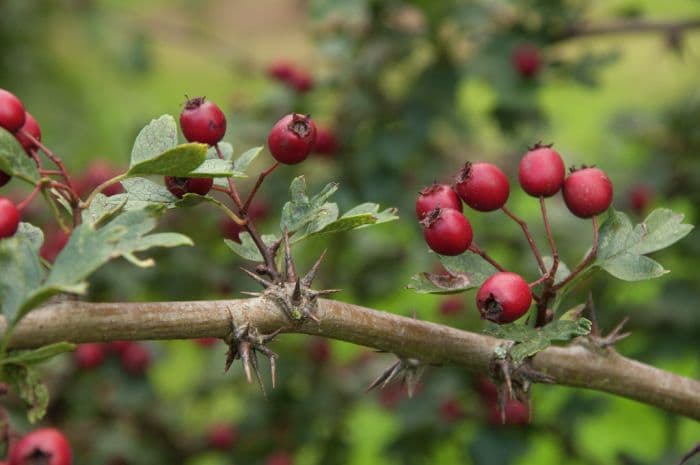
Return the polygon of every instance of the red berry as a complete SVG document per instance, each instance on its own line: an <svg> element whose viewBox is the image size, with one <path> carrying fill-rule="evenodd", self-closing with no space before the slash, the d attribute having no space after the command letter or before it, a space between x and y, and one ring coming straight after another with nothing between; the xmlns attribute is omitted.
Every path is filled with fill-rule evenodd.
<svg viewBox="0 0 700 465"><path fill-rule="evenodd" d="M214 337L211 337L207 338L201 338L195 339L195 342L201 347L210 347L216 344L219 340L219 339Z"/></svg>
<svg viewBox="0 0 700 465"><path fill-rule="evenodd" d="M322 155L333 156L339 149L339 143L333 131L328 128L318 127L314 149L314 152Z"/></svg>
<svg viewBox="0 0 700 465"><path fill-rule="evenodd" d="M144 374L150 365L151 359L151 354L147 347L142 344L137 343L129 344L120 355L120 361L123 369L128 373L136 376Z"/></svg>
<svg viewBox="0 0 700 465"><path fill-rule="evenodd" d="M416 215L421 220L430 212L439 207L441 208L458 210L461 214L462 210L462 203L458 195L450 186L442 184L434 184L420 191L415 205Z"/></svg>
<svg viewBox="0 0 700 465"><path fill-rule="evenodd" d="M532 44L524 44L515 48L512 53L511 58L512 64L521 76L528 78L535 76L540 70L542 63L542 59L540 51L538 47Z"/></svg>
<svg viewBox="0 0 700 465"><path fill-rule="evenodd" d="M504 424L498 402L494 401L489 404L488 420L491 424L498 425L522 426L528 424L530 419L530 412L529 408L526 404L514 399L510 399L506 401L504 412L505 412L505 422Z"/></svg>
<svg viewBox="0 0 700 465"><path fill-rule="evenodd" d="M137 344L136 342L132 341L112 341L107 344L107 350L111 352L120 356L131 346Z"/></svg>
<svg viewBox="0 0 700 465"><path fill-rule="evenodd" d="M457 421L461 419L465 416L464 408L461 402L458 398L453 397L444 400L440 405L440 415L443 420L449 423Z"/></svg>
<svg viewBox="0 0 700 465"><path fill-rule="evenodd" d="M645 213L654 197L654 190L650 186L639 184L632 187L629 192L629 202L631 210L638 215L642 215ZM2 185L1 181L0 185Z"/></svg>
<svg viewBox="0 0 700 465"><path fill-rule="evenodd" d="M607 210L611 206L613 195L613 187L611 181L603 171L597 168L585 168L573 171L566 179L562 190L565 202L569 210L575 215L581 218L589 218L599 214Z"/></svg>
<svg viewBox="0 0 700 465"><path fill-rule="evenodd" d="M510 190L508 180L502 170L495 165L488 163L473 163L467 162L457 174L455 189L464 202L472 208L478 211L485 212L493 211L502 208L508 199Z"/></svg>
<svg viewBox="0 0 700 465"><path fill-rule="evenodd" d="M4 197L0 197L0 239L10 237L14 235L18 228L20 220L20 212L12 201Z"/></svg>
<svg viewBox="0 0 700 465"><path fill-rule="evenodd" d="M50 428L41 428L31 432L22 438L15 446L11 448L9 455L9 465L71 465L72 461L72 453L71 448L66 438L58 429Z"/></svg>
<svg viewBox="0 0 700 465"><path fill-rule="evenodd" d="M210 428L206 436L208 445L214 449L225 450L229 450L234 444L239 434L237 428L229 424L217 424Z"/></svg>
<svg viewBox="0 0 700 465"><path fill-rule="evenodd" d="M482 318L497 323L509 323L516 320L526 313L530 306L532 298L531 290L527 282L520 275L510 272L498 272L491 276L482 284L477 293L476 300L477 306Z"/></svg>
<svg viewBox="0 0 700 465"><path fill-rule="evenodd" d="M181 177L165 176L164 180L167 188L172 194L181 199L185 194L190 193L205 195L209 192L213 185L213 178L193 178Z"/></svg>
<svg viewBox="0 0 700 465"><path fill-rule="evenodd" d="M0 170L0 187L4 186L6 184L11 180L11 176L4 172Z"/></svg>
<svg viewBox="0 0 700 465"><path fill-rule="evenodd" d="M87 195L98 186L104 182L120 174L122 171L113 166L104 160L96 159L90 162L83 175L76 180L75 185L78 195L82 197ZM102 190L102 194L109 196L115 195L123 192L124 190L121 183L116 183Z"/></svg>
<svg viewBox="0 0 700 465"><path fill-rule="evenodd" d="M315 338L310 341L307 350L308 355L312 362L316 364L321 365L325 364L329 359L331 355L331 346L326 338Z"/></svg>
<svg viewBox="0 0 700 465"><path fill-rule="evenodd" d="M523 190L530 195L536 197L549 197L557 193L562 187L566 173L564 163L560 155L549 146L536 145L524 155L519 164L519 181Z"/></svg>
<svg viewBox="0 0 700 465"><path fill-rule="evenodd" d="M497 401L498 397L498 391L496 385L488 377L484 375L479 375L474 380L474 388L485 401L489 402L493 402Z"/></svg>
<svg viewBox="0 0 700 465"><path fill-rule="evenodd" d="M202 96L186 100L185 107L180 115L180 125L184 136L190 142L195 142L204 143L210 145L215 145L224 137L226 130L226 120L225 116L219 107L212 102L207 100Z"/></svg>
<svg viewBox="0 0 700 465"><path fill-rule="evenodd" d="M37 148L36 144L29 139L24 133L27 133L39 142L41 139L41 129L37 121L30 113L26 112L25 115L25 121L21 129L16 132L15 136L27 153Z"/></svg>
<svg viewBox="0 0 700 465"><path fill-rule="evenodd" d="M289 85L295 90L300 93L304 93L312 89L314 84L313 78L311 74L304 70L300 69L296 69L290 77L288 81Z"/></svg>
<svg viewBox="0 0 700 465"><path fill-rule="evenodd" d="M455 315L462 312L465 306L463 298L459 296L450 296L442 299L439 306L439 310L442 315L448 316Z"/></svg>
<svg viewBox="0 0 700 465"><path fill-rule="evenodd" d="M15 132L23 126L25 122L25 109L20 99L13 94L6 90L0 88L0 126L10 132Z"/></svg>
<svg viewBox="0 0 700 465"><path fill-rule="evenodd" d="M285 452L277 452L269 456L268 456L264 463L266 465L293 465L293 461L292 456Z"/></svg>
<svg viewBox="0 0 700 465"><path fill-rule="evenodd" d="M85 343L79 345L74 353L74 358L79 368L85 370L89 370L100 366L106 357L105 347L101 344L97 343Z"/></svg>
<svg viewBox="0 0 700 465"><path fill-rule="evenodd" d="M60 228L54 228L47 232L40 250L40 256L49 262L53 263L58 255L63 249L69 240L70 236Z"/></svg>
<svg viewBox="0 0 700 465"><path fill-rule="evenodd" d="M276 123L271 130L268 136L268 143L269 149L273 157L281 163L288 164L296 164L305 160L313 148L315 143L316 135L316 127L311 117L300 114L294 113L285 116Z"/></svg>
<svg viewBox="0 0 700 465"><path fill-rule="evenodd" d="M424 237L429 247L438 254L449 256L459 255L467 250L471 244L473 237L473 232L469 222L460 211L452 209L441 208L437 208L432 211L423 219L421 223L424 227L423 231Z"/></svg>
<svg viewBox="0 0 700 465"><path fill-rule="evenodd" d="M291 79L295 72L295 68L293 64L287 61L277 61L269 66L267 70L267 74L272 78L280 81L287 82Z"/></svg>

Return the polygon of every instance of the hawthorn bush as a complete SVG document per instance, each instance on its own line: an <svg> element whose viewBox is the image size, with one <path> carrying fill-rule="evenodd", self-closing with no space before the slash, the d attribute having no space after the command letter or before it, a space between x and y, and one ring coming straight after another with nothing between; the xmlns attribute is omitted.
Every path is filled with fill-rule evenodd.
<svg viewBox="0 0 700 465"><path fill-rule="evenodd" d="M673 56L693 51L697 21L679 18L700 12L681 9L677 19L645 18L642 4L598 10L583 2L371 2L312 2L307 11L320 59L315 64L278 54L253 70L234 59L234 75L243 86L212 91L208 84L194 86L158 61L158 31L123 41L124 50L99 44L100 54L122 53L112 71L126 82L160 81L164 84L148 104L135 100L126 119L112 118L113 93L94 91L114 79L98 69L80 76L82 100L67 81L49 79L61 67L51 45L50 24L86 24L110 32L109 5L82 1L66 9L12 2L0 5L5 100L9 92L22 98L0 108L0 303L7 326L2 342L3 442L10 463L80 463L288 463L612 463L676 463L698 443L697 319L692 312L697 290L695 234L659 253L689 233L696 218L697 95L664 100L663 111L623 112L613 97L614 130L601 136L581 128L583 145L560 122L585 109L576 94L594 95L608 69L625 70L625 55L602 47L576 47L579 40L635 42L634 33L666 40L664 54L681 72L690 65ZM39 83L21 78L28 72L47 85L51 106L39 97ZM22 43L37 53L24 53L25 68L12 65ZM85 121L83 133L57 128ZM225 72L204 62L197 73ZM661 368L655 369L617 355L617 351ZM588 390L532 385L551 382ZM208 51L209 62L221 61L220 51ZM98 95L101 101L88 115L83 112ZM645 406L598 390L641 401ZM156 339L193 339L157 343Z"/></svg>

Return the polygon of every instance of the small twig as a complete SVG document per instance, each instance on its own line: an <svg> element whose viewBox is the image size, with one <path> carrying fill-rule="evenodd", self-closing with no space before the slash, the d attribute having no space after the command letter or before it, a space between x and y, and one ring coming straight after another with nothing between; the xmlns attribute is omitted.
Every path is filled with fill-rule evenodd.
<svg viewBox="0 0 700 465"><path fill-rule="evenodd" d="M279 162L275 161L275 163L265 170L261 172L254 186L250 192L242 208L242 212L247 212L250 205L257 191L262 183L266 177L270 174L279 166Z"/></svg>
<svg viewBox="0 0 700 465"><path fill-rule="evenodd" d="M82 208L88 208L98 193L102 192L106 188L119 182L127 177L127 173L123 173L112 178L105 181L96 187L90 194L82 206Z"/></svg>
<svg viewBox="0 0 700 465"><path fill-rule="evenodd" d="M60 157L57 156L40 141L27 131L21 130L20 129L20 133L30 141L34 145L44 152L47 156L58 168L67 185L73 193L75 198L77 198L70 178L68 174L64 164Z"/></svg>
<svg viewBox="0 0 700 465"><path fill-rule="evenodd" d="M478 247L475 243L472 243L468 250L482 257L486 261L496 268L497 270L502 272L507 270L497 262L484 251Z"/></svg>
<svg viewBox="0 0 700 465"><path fill-rule="evenodd" d="M17 208L20 212L21 211L36 197L36 195L40 193L43 187L43 185L40 181L34 188L30 194L23 200L19 203L17 204Z"/></svg>
<svg viewBox="0 0 700 465"><path fill-rule="evenodd" d="M530 233L526 222L515 215L503 205L502 210L503 212L520 226L525 236L536 259L541 272L543 274L547 272L547 270L541 255Z"/></svg>
<svg viewBox="0 0 700 465"><path fill-rule="evenodd" d="M230 192L229 194L234 203L239 210L243 211L243 205L234 182L232 178L227 178ZM219 147L218 142L214 147L218 157L224 161L225 158Z"/></svg>
<svg viewBox="0 0 700 465"><path fill-rule="evenodd" d="M553 287L553 291L557 291L561 289L569 283L585 269L596 256L599 243L599 234L596 216L592 217L593 233L593 244L588 254L567 277Z"/></svg>

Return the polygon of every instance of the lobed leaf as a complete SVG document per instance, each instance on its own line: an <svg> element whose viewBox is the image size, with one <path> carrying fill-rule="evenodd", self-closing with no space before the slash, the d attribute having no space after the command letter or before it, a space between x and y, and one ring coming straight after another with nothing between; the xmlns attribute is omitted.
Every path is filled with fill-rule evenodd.
<svg viewBox="0 0 700 465"><path fill-rule="evenodd" d="M132 163L127 173L130 176L161 175L185 177L202 165L206 158L207 148L207 144L193 143L187 143L167 150L150 158L136 162L132 159Z"/></svg>
<svg viewBox="0 0 700 465"><path fill-rule="evenodd" d="M225 244L234 252L245 260L254 261L263 261L263 258L255 244L251 236L246 231L238 235L241 243L236 242L228 239L224 239ZM268 246L274 243L278 238L273 235L262 235L263 242Z"/></svg>
<svg viewBox="0 0 700 465"><path fill-rule="evenodd" d="M8 174L24 181L30 184L34 185L39 181L40 177L37 167L33 160L27 154L14 135L0 127L0 170Z"/></svg>
<svg viewBox="0 0 700 465"><path fill-rule="evenodd" d="M8 321L15 321L24 303L35 290L40 286L45 274L39 260L39 249L44 237L38 229L30 225L22 223L16 234L12 237L0 240L0 287L0 310Z"/></svg>
<svg viewBox="0 0 700 465"><path fill-rule="evenodd" d="M174 117L170 115L164 115L153 120L139 132L132 148L130 163L130 167L151 159L177 146L178 145L177 134L177 125Z"/></svg>

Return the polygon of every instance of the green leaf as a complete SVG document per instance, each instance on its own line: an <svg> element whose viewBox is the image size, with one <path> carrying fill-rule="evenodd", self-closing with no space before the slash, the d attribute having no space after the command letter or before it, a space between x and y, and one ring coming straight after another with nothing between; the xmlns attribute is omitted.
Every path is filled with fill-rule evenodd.
<svg viewBox="0 0 700 465"><path fill-rule="evenodd" d="M139 133L132 148L130 166L134 166L143 162L151 159L177 146L177 126L174 118L170 115L163 115L157 119L153 120L145 127Z"/></svg>
<svg viewBox="0 0 700 465"><path fill-rule="evenodd" d="M623 213L611 209L605 222L601 225L599 235L599 245L596 258L592 266L600 267L617 278L629 281L649 279L661 276L668 272L660 264L644 255L669 246L684 237L692 230L693 226L682 223L684 216L667 209L658 209L654 211L646 218L644 222L633 227L628 217Z"/></svg>
<svg viewBox="0 0 700 465"><path fill-rule="evenodd" d="M486 320L484 331L487 334L498 338L521 342L541 337L539 331L536 329L521 323L504 324L500 325Z"/></svg>
<svg viewBox="0 0 700 465"><path fill-rule="evenodd" d="M550 341L543 337L537 337L514 345L509 352L512 359L516 364L520 364L528 357L533 356L537 353L549 347L550 345Z"/></svg>
<svg viewBox="0 0 700 465"><path fill-rule="evenodd" d="M474 253L469 251L457 256L440 256L440 260L444 267L452 274L464 274L470 277L471 287L479 287L489 277L497 272L496 268L485 260L480 256Z"/></svg>
<svg viewBox="0 0 700 465"><path fill-rule="evenodd" d="M44 239L43 231L39 228L29 223L21 222L15 235L15 237L21 237L29 241L33 249L38 251L41 247L43 243Z"/></svg>
<svg viewBox="0 0 700 465"><path fill-rule="evenodd" d="M246 151L235 160L233 165L234 170L238 172L245 173L249 166L252 162L261 152L263 148L262 146L258 146L250 149Z"/></svg>
<svg viewBox="0 0 700 465"><path fill-rule="evenodd" d="M13 385L16 392L28 407L27 415L30 422L34 423L42 418L45 414L48 405L49 395L48 390L41 380L38 370L32 366L11 364L4 366L3 373L9 383Z"/></svg>
<svg viewBox="0 0 700 465"><path fill-rule="evenodd" d="M225 142L219 142L218 145L220 151L221 151L224 160L231 160L233 153L233 147L231 143ZM207 152L207 159L219 159L215 146L210 146Z"/></svg>
<svg viewBox="0 0 700 465"><path fill-rule="evenodd" d="M245 173L238 172L233 169L233 165L231 161L216 159L207 159L195 169L187 174L187 177L248 177Z"/></svg>
<svg viewBox="0 0 700 465"><path fill-rule="evenodd" d="M82 212L82 216L83 222L87 222L97 227L108 222L121 212L127 204L128 198L125 196L119 198L116 202L111 198L100 193L98 193L90 204L89 208Z"/></svg>
<svg viewBox="0 0 700 465"><path fill-rule="evenodd" d="M0 295L0 309L8 321L14 321L26 299L39 287L44 277L44 271L39 260L39 249L41 245L39 234L33 226L25 225L12 237L0 240Z"/></svg>
<svg viewBox="0 0 700 465"><path fill-rule="evenodd" d="M140 210L126 211L99 228L89 223L84 223L74 230L69 241L57 258L46 282L47 287L71 288L82 283L85 278L109 260L122 256L128 256L136 252L143 251L153 247L173 247L181 245L192 245L192 241L184 235L172 233L166 233L147 235L156 225L156 220L165 209L159 206L150 206ZM151 265L151 261L143 263Z"/></svg>
<svg viewBox="0 0 700 465"><path fill-rule="evenodd" d="M334 233L352 230L396 220L399 218L396 214L396 208L389 208L379 213L379 205L372 203L366 203L357 206L350 210L334 221L326 225L314 234Z"/></svg>
<svg viewBox="0 0 700 465"><path fill-rule="evenodd" d="M550 341L568 341L576 337L584 336L590 333L592 326L592 321L582 317L574 320L561 318L548 324L541 329L542 335Z"/></svg>
<svg viewBox="0 0 700 465"><path fill-rule="evenodd" d="M179 199L168 191L162 184L157 183L145 178L136 177L126 179L121 182L126 192L125 194L120 194L109 197L110 202L119 203L126 197L128 201L125 207L126 210L142 209L152 204L172 207Z"/></svg>
<svg viewBox="0 0 700 465"><path fill-rule="evenodd" d="M0 364L20 364L24 365L41 363L50 359L57 355L74 350L76 346L74 344L66 342L60 342L40 347L36 349L26 350L13 350L7 353L6 357L0 361Z"/></svg>
<svg viewBox="0 0 700 465"><path fill-rule="evenodd" d="M203 163L206 158L207 145L196 143L186 143L170 149L148 159L137 162L132 162L127 174L131 176L156 175L186 177Z"/></svg>
<svg viewBox="0 0 700 465"><path fill-rule="evenodd" d="M234 241L228 239L224 239L225 244L234 252L245 260L263 262L263 258L256 246L251 236L246 232L243 233L239 234L240 244ZM263 242L268 246L274 243L278 238L273 235L262 235Z"/></svg>
<svg viewBox="0 0 700 465"><path fill-rule="evenodd" d="M30 184L35 185L40 178L38 170L35 163L26 153L15 137L9 132L0 127L0 170L10 175L18 178Z"/></svg>
<svg viewBox="0 0 700 465"><path fill-rule="evenodd" d="M463 274L446 274L422 272L411 277L411 281L406 287L420 294L452 294L461 292L475 287L472 283L467 275Z"/></svg>
<svg viewBox="0 0 700 465"><path fill-rule="evenodd" d="M330 183L325 186L320 193L309 199L306 194L306 184L304 176L299 176L292 181L290 188L291 200L286 203L283 207L280 228L283 232L286 228L291 233L299 230L312 223L316 225L321 224L326 225L337 219L337 207L334 209L336 217L331 219L333 210L330 206L326 204L326 200L338 189L337 183Z"/></svg>
<svg viewBox="0 0 700 465"><path fill-rule="evenodd" d="M555 276L555 284L560 282L564 279L569 276L570 270L568 266L564 262L560 260ZM547 270L550 270L553 264L553 258L550 256L543 256L542 259L544 263Z"/></svg>

